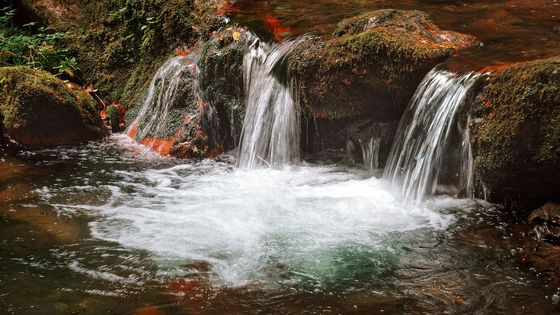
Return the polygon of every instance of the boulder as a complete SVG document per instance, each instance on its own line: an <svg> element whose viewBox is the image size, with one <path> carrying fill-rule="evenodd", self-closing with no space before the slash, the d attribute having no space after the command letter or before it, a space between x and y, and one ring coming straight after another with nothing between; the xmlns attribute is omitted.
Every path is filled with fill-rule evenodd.
<svg viewBox="0 0 560 315"><path fill-rule="evenodd" d="M82 4L75 1L61 0L19 0L18 3L32 19L40 21L42 24L47 25L54 29L61 31L67 31L74 27L78 26L82 18Z"/></svg>
<svg viewBox="0 0 560 315"><path fill-rule="evenodd" d="M96 109L96 101L84 90L73 90L63 81L46 72L24 67L1 67L0 72L0 111L3 134L10 140L28 149L32 149L76 144L102 138L106 135L106 131Z"/></svg>
<svg viewBox="0 0 560 315"><path fill-rule="evenodd" d="M205 44L200 62L201 68L201 86L204 91L205 99L216 107L223 122L230 129L231 149L238 145L244 118L245 110L245 99L243 65L245 53L248 51L250 45L256 38L248 32L242 29L236 28L229 28L217 33Z"/></svg>
<svg viewBox="0 0 560 315"><path fill-rule="evenodd" d="M304 127L304 150L312 153L323 150L342 149L350 139L356 147L360 144L354 139L356 134L363 134L368 132L355 127L360 125L366 128L377 123L383 123L393 126L397 125L408 103L422 79L432 68L459 50L472 46L477 43L474 37L454 32L440 30L425 13L418 11L403 11L390 9L373 11L341 22L331 38L312 38L299 45L288 57L288 73L300 83L300 103L309 120ZM380 161L382 166L393 139L395 127L392 132L381 135L371 134L366 137L383 136L382 147Z"/></svg>
<svg viewBox="0 0 560 315"><path fill-rule="evenodd" d="M489 75L481 87L478 95L474 101L474 124L472 128L474 148L475 168L476 177L483 183L490 201L502 203L515 208L535 207L546 201L560 198L560 57L517 64Z"/></svg>
<svg viewBox="0 0 560 315"><path fill-rule="evenodd" d="M289 55L288 70L291 75L297 78L301 85L301 101L314 118L337 118L370 116L377 121L390 121L399 119L412 95L423 78L433 67L457 51L475 44L475 39L468 35L441 30L431 22L425 13L418 11L378 10L353 18L342 21L332 38L316 38L305 41Z"/></svg>

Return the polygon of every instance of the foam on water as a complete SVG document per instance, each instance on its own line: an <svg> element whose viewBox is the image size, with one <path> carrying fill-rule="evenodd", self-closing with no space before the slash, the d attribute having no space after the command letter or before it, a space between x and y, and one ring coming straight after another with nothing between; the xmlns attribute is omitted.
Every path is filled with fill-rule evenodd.
<svg viewBox="0 0 560 315"><path fill-rule="evenodd" d="M316 283L334 282L355 277L354 272L364 272L372 275L390 267L390 261L398 258L398 250L391 245L395 237L419 229L445 229L453 217L422 206L405 205L376 178L367 179L330 167L309 166L289 167L281 170L269 169L235 169L231 163L207 162L197 164L181 164L143 170L119 170L114 172L115 179L89 189L103 191L109 195L106 203L89 205L81 210L95 214L90 225L94 237L119 243L126 247L147 250L163 265L174 264L178 266L198 261L206 261L212 265L212 279L216 285L239 286L254 284ZM39 192L47 198L60 194L68 197L69 191L44 188ZM52 202L57 208L72 212L76 209Z"/></svg>

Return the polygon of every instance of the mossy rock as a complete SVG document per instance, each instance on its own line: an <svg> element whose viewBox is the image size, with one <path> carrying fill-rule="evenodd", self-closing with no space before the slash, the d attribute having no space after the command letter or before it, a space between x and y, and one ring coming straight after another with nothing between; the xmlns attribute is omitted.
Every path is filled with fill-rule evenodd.
<svg viewBox="0 0 560 315"><path fill-rule="evenodd" d="M12 141L26 148L31 149L75 144L103 138L107 134L96 109L96 103L90 95L83 90L72 90L61 80L48 73L26 67L2 67L0 71L0 110L4 135Z"/></svg>
<svg viewBox="0 0 560 315"><path fill-rule="evenodd" d="M367 117L378 121L391 121L399 119L416 88L423 78L433 67L458 50L474 45L476 40L468 35L441 30L431 22L426 14L418 11L378 10L353 18L342 21L332 38L315 38L303 42L289 55L288 70L291 75L297 78L301 85L301 102L314 118L324 118Z"/></svg>
<svg viewBox="0 0 560 315"><path fill-rule="evenodd" d="M528 204L537 206L543 202L560 198L560 57L517 64L503 70L491 74L484 83L478 96L475 101L475 116L478 118L473 129L473 139L475 146L475 165L476 175L486 186L490 193L492 201L523 205Z"/></svg>
<svg viewBox="0 0 560 315"><path fill-rule="evenodd" d="M199 66L201 70L201 86L205 93L205 99L216 107L223 125L230 130L229 136L223 136L231 138L231 147L227 149L232 149L238 144L234 142L239 140L243 123L245 111L245 98L243 68L244 56L255 37L245 30L238 28L229 28L218 33L204 45Z"/></svg>

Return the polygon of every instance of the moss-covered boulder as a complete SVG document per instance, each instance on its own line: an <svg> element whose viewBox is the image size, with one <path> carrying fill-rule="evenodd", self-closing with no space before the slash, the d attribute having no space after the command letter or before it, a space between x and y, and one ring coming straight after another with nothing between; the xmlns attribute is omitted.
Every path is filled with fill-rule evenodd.
<svg viewBox="0 0 560 315"><path fill-rule="evenodd" d="M473 137L475 152L475 169L477 177L483 182L492 201L500 202L515 206L537 206L546 201L560 198L560 56L550 59L521 63L491 74L484 83L479 95L476 99L474 113L477 119L473 129Z"/></svg>
<svg viewBox="0 0 560 315"><path fill-rule="evenodd" d="M362 117L366 115L373 117L378 121L389 121L399 119L416 88L425 75L436 65L460 49L470 46L477 42L473 37L455 32L443 31L433 24L425 13L418 11L378 10L356 17L342 21L332 38L316 38L304 42L289 55L289 73L297 78L301 85L301 101L315 118L325 118Z"/></svg>
<svg viewBox="0 0 560 315"><path fill-rule="evenodd" d="M10 140L26 148L31 149L75 144L102 138L107 135L96 109L96 103L90 95L83 90L72 90L61 80L48 73L26 67L5 67L0 69L0 105L1 123L4 136Z"/></svg>
<svg viewBox="0 0 560 315"><path fill-rule="evenodd" d="M475 45L477 41L472 36L441 30L433 23L425 13L418 11L404 11L388 9L373 11L341 22L331 38L312 38L303 42L288 56L288 73L298 80L300 101L307 119L303 130L304 136L303 147L306 152L313 153L325 150L343 150L351 140L353 147L359 148L361 143L372 138L381 137L382 146L379 164L383 165L394 136L394 130L380 134L369 127L382 123L392 126L396 126L417 87L426 74L435 66L459 50ZM361 157L360 150L356 150L356 161Z"/></svg>
<svg viewBox="0 0 560 315"><path fill-rule="evenodd" d="M66 31L79 25L82 19L82 13L81 8L82 1L72 0L19 0L15 2L22 7L33 20L40 21L42 24L47 25L54 29L62 31Z"/></svg>
<svg viewBox="0 0 560 315"><path fill-rule="evenodd" d="M245 97L243 67L244 57L252 41L257 39L248 32L239 28L229 28L217 33L204 45L201 56L200 64L201 74L201 86L204 91L204 96L207 101L215 106L220 116L222 121L228 125L230 130L230 138L235 142L239 140L241 132L245 111ZM230 143L236 147L237 143Z"/></svg>

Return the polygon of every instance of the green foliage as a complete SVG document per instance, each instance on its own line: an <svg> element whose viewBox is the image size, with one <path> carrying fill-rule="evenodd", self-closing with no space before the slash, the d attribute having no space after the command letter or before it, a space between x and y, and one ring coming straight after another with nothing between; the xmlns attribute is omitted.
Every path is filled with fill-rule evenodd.
<svg viewBox="0 0 560 315"><path fill-rule="evenodd" d="M113 131L115 132L118 131L119 127L120 119L120 114L121 112L118 106L114 105L110 105L109 107L108 105L106 112Z"/></svg>
<svg viewBox="0 0 560 315"><path fill-rule="evenodd" d="M15 66L26 65L35 68L52 72L53 74L60 75L65 74L72 77L77 66L76 59L72 57L72 51L64 45L69 36L69 33L53 32L50 28L44 27L37 27L35 22L29 23L24 25L20 28L14 26L13 20L15 13L15 9L7 7L0 10L0 66Z"/></svg>

